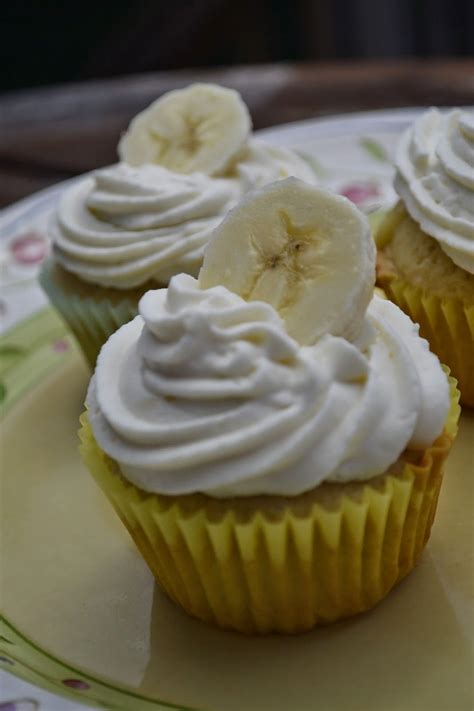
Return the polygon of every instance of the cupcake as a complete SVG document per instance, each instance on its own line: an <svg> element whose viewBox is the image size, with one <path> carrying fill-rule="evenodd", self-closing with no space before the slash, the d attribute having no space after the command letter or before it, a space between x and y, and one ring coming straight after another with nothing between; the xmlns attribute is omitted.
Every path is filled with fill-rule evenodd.
<svg viewBox="0 0 474 711"><path fill-rule="evenodd" d="M391 299L420 325L420 334L429 341L431 349L447 364L458 381L463 404L474 406L474 113L456 110L444 115L434 108L420 117L402 136L397 150L395 187L401 199L383 221L376 236L379 252L377 268L377 281Z"/></svg>
<svg viewBox="0 0 474 711"><path fill-rule="evenodd" d="M164 592L191 615L216 625L246 633L299 632L371 609L415 566L429 537L442 478L443 464L455 436L458 411L456 389L412 321L390 301L372 295L375 272L375 250L365 217L347 200L292 178L269 186L242 199L214 232L198 279L186 274L174 275L167 288L148 291L140 301L139 315L110 338L101 350L89 389L80 433L82 457L130 533Z"/></svg>
<svg viewBox="0 0 474 711"><path fill-rule="evenodd" d="M88 175L74 184L64 195L51 222L52 255L43 268L40 281L51 301L70 326L90 364L94 364L101 346L114 331L136 315L139 299L149 289L167 285L171 276L178 273L198 274L206 245L214 228L228 211L246 192L290 175L311 181L316 179L309 166L293 152L267 145L252 138L250 117L247 108L235 91L213 85L197 84L183 90L170 92L134 118L119 144L120 163Z"/></svg>

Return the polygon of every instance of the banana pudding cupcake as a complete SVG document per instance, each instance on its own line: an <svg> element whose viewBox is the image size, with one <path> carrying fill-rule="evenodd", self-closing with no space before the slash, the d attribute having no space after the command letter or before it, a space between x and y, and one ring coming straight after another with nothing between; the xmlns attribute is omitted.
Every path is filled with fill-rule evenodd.
<svg viewBox="0 0 474 711"><path fill-rule="evenodd" d="M310 167L292 151L269 146L252 138L250 114L237 92L213 85L197 84L183 90L171 92L158 100L134 119L119 143L120 163L97 171L77 182L64 194L51 223L52 256L45 264L40 277L41 284L76 336L90 364L94 364L101 346L118 327L135 316L139 299L148 289L166 285L172 275L182 272L197 276L211 232L227 212L246 192L272 181L292 175L310 181L315 179Z"/></svg>
<svg viewBox="0 0 474 711"><path fill-rule="evenodd" d="M376 235L379 253L377 269L377 282L395 303L420 324L420 333L429 341L431 349L449 366L459 383L462 404L474 406L474 113L456 110L444 115L431 108L401 138L397 152L395 187L401 200L386 217Z"/></svg>
<svg viewBox="0 0 474 711"><path fill-rule="evenodd" d="M389 301L373 296L375 251L366 218L347 200L292 178L269 186L244 198L216 229L210 241L198 279L186 274L174 275L167 288L149 291L140 302L140 315L117 331L102 348L90 386L80 434L83 458L130 533L162 589L189 613L203 620L246 633L297 632L371 609L415 566L429 536L441 483L443 464L455 436L458 411L456 389L410 319Z"/></svg>

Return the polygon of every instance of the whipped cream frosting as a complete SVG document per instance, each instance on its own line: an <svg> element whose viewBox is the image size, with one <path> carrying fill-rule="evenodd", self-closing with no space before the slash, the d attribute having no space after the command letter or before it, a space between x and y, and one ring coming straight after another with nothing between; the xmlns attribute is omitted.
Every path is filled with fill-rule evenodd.
<svg viewBox="0 0 474 711"><path fill-rule="evenodd" d="M441 248L456 265L469 272L474 274L474 112L455 110L447 114L442 114L436 109L431 109L424 114L403 134L397 150L395 187L411 216L427 234L437 240Z"/></svg>
<svg viewBox="0 0 474 711"><path fill-rule="evenodd" d="M212 178L200 173L188 175L178 174L156 165L146 165L136 168L122 162L109 168L99 170L67 191L60 203L52 227L55 259L66 269L86 281L120 289L135 287L151 280L163 284L175 273L184 271L196 275L201 265L204 249L212 232L224 215L239 198L241 191L236 180Z"/></svg>
<svg viewBox="0 0 474 711"><path fill-rule="evenodd" d="M205 247L214 228L246 192L291 174L314 183L315 175L306 163L291 151L273 147L251 140L229 173L220 177L211 177L201 173L179 174L157 165L147 164L135 167L122 163L97 171L72 187L63 197L51 226L55 259L66 269L85 281L107 287L126 289L141 285L151 280L158 285L167 283L172 275L182 272L197 275L202 262Z"/></svg>
<svg viewBox="0 0 474 711"><path fill-rule="evenodd" d="M418 327L393 304L374 295L361 334L355 343L327 334L310 346L301 346L285 332L284 324L273 307L262 302L248 302L221 286L202 291L194 278L183 274L173 277L168 288L146 292L140 303L140 315L113 335L101 351L87 397L90 421L99 446L118 462L125 477L144 490L170 495L202 492L215 497L267 494L297 495L325 481L341 482L367 479L386 470L406 448L425 448L441 433L450 403L447 379L426 341L418 336Z"/></svg>

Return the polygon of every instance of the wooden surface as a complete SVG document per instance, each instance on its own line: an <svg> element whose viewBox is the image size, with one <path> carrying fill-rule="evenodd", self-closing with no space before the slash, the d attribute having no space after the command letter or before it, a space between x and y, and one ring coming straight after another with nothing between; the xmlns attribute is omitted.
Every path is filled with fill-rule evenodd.
<svg viewBox="0 0 474 711"><path fill-rule="evenodd" d="M131 117L163 93L197 80L218 82L239 90L250 109L256 129L287 122L338 113L408 106L474 105L474 60L413 61L391 62L374 61L344 64L257 65L215 70L176 71L131 76L6 94L0 100L0 205L4 206L49 185L116 160L116 146L120 132L125 129Z"/></svg>

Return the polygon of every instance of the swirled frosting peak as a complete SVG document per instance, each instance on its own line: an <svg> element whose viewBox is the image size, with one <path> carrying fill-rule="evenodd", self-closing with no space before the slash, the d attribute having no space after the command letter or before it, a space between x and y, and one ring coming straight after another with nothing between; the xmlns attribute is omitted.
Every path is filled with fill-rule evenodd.
<svg viewBox="0 0 474 711"><path fill-rule="evenodd" d="M443 250L457 266L474 274L474 112L455 110L445 115L434 109L430 109L417 120L402 136L397 150L395 187L410 214L426 233L436 239Z"/></svg>
<svg viewBox="0 0 474 711"><path fill-rule="evenodd" d="M150 281L165 283L173 273L184 271L196 274L201 266L204 248L212 231L242 193L236 180L211 178L201 173L186 175L175 173L160 166L148 164L137 168L121 163L98 171L82 180L65 194L60 204L52 227L55 257L64 268L86 281L123 290Z"/></svg>
<svg viewBox="0 0 474 711"><path fill-rule="evenodd" d="M100 447L118 462L123 475L144 490L170 495L203 492L215 497L260 494L297 495L325 481L363 480L386 470L406 447L426 447L441 433L449 404L448 383L438 361L418 334L418 328L394 305L375 296L369 307L363 332L356 344L327 333L312 346L302 346L289 336L281 319L271 305L259 301L247 302L221 285L204 290L193 277L183 274L173 277L168 288L147 292L140 302L140 315L117 331L102 349L87 397L91 425Z"/></svg>

